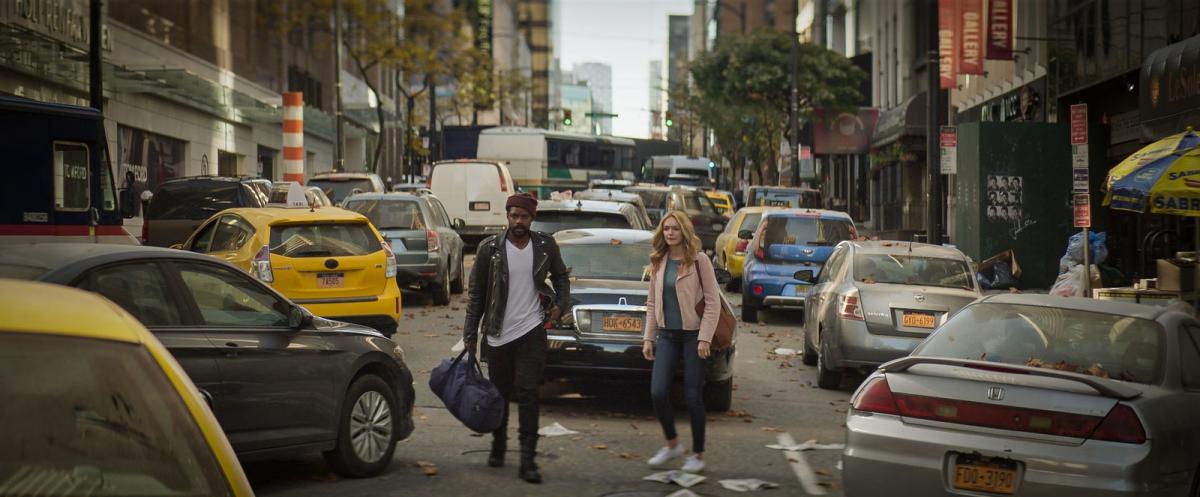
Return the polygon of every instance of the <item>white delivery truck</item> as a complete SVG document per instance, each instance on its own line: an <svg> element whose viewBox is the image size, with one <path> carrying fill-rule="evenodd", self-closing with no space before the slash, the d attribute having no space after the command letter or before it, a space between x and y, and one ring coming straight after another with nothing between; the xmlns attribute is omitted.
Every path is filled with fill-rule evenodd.
<svg viewBox="0 0 1200 497"><path fill-rule="evenodd" d="M694 186L701 187L711 187L713 178L710 158L678 155L669 156L650 156L643 165L643 181L651 181L658 184Z"/></svg>
<svg viewBox="0 0 1200 497"><path fill-rule="evenodd" d="M507 166L498 163L471 159L435 162L430 175L429 187L443 204L450 219L461 218L466 224L458 233L466 243L473 245L490 235L501 233L506 229L507 223L505 208L506 199L516 191L515 184Z"/></svg>

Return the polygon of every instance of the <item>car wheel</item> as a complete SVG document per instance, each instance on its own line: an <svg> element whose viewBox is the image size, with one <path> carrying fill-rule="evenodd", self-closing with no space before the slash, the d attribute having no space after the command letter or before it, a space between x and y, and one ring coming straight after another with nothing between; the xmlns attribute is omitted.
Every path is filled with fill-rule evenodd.
<svg viewBox="0 0 1200 497"><path fill-rule="evenodd" d="M451 289L449 265L447 267L439 279L435 283L435 287L433 293L433 298L434 304L442 306L450 304L450 299Z"/></svg>
<svg viewBox="0 0 1200 497"><path fill-rule="evenodd" d="M814 366L818 364L817 352L810 346L807 331L802 335L803 345L802 364L809 366Z"/></svg>
<svg viewBox="0 0 1200 497"><path fill-rule="evenodd" d="M818 378L818 387L822 389L833 390L840 388L842 376L842 372L840 371L829 369L826 362L827 358L825 343L826 342L822 339L820 344L818 344L817 362Z"/></svg>
<svg viewBox="0 0 1200 497"><path fill-rule="evenodd" d="M459 294L463 293L465 289L464 284L465 279L463 261L463 257L460 253L457 266L458 269L457 276L451 283L450 291L455 294Z"/></svg>
<svg viewBox="0 0 1200 497"><path fill-rule="evenodd" d="M705 410L712 412L725 412L730 410L732 401L733 382L732 378L718 382L705 382L703 394Z"/></svg>
<svg viewBox="0 0 1200 497"><path fill-rule="evenodd" d="M736 292L740 291L741 287L741 282L740 278L731 278L726 284L726 290L732 292Z"/></svg>
<svg viewBox="0 0 1200 497"><path fill-rule="evenodd" d="M348 390L339 418L337 443L334 449L323 454L327 462L335 472L345 477L360 478L375 476L382 472L391 462L397 439L394 416L397 412L397 403L392 389L383 379L374 375L364 375L353 382Z"/></svg>
<svg viewBox="0 0 1200 497"><path fill-rule="evenodd" d="M753 299L743 295L741 310L742 320L744 323L751 324L757 323L758 315L758 310L753 301Z"/></svg>

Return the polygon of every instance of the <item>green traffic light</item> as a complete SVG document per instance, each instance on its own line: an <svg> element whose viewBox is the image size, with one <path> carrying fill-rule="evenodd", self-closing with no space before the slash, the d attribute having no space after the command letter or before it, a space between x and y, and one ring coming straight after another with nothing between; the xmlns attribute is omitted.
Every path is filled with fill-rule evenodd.
<svg viewBox="0 0 1200 497"><path fill-rule="evenodd" d="M715 169L716 165L714 161L710 161L708 165L709 168L711 169Z"/></svg>
<svg viewBox="0 0 1200 497"><path fill-rule="evenodd" d="M563 124L566 126L571 126L572 124L572 120L569 118L563 120Z"/></svg>
<svg viewBox="0 0 1200 497"><path fill-rule="evenodd" d="M673 120L669 119L668 118L665 122L665 125L668 127L672 127L673 125Z"/></svg>

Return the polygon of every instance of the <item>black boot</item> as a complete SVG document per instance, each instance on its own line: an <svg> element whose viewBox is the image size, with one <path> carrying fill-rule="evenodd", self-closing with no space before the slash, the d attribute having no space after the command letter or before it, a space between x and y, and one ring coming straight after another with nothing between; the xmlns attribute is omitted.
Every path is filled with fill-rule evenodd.
<svg viewBox="0 0 1200 497"><path fill-rule="evenodd" d="M506 450L506 438L493 436L491 448L487 462L489 467L503 467Z"/></svg>
<svg viewBox="0 0 1200 497"><path fill-rule="evenodd" d="M521 440L521 461L518 475L523 480L529 483L540 484L542 481L542 477L534 460L536 453L537 439L531 440Z"/></svg>

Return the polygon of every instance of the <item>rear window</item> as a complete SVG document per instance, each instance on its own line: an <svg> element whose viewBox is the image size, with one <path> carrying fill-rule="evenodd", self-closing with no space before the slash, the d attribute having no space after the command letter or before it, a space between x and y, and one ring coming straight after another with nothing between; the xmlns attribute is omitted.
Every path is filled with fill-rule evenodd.
<svg viewBox="0 0 1200 497"><path fill-rule="evenodd" d="M93 495L222 496L232 495L216 460L181 398L157 363L146 350L136 345L102 340L17 333L0 333L0 392L4 392L5 408L0 410L0 422L6 427L0 438L0 495L89 496Z"/></svg>
<svg viewBox="0 0 1200 497"><path fill-rule="evenodd" d="M792 208L821 208L821 203L819 191L753 190L751 199L748 205L759 206L776 206Z"/></svg>
<svg viewBox="0 0 1200 497"><path fill-rule="evenodd" d="M766 218L766 225L763 232L764 249L774 244L832 246L842 241L851 239L851 222L842 220L829 220L812 217L771 216Z"/></svg>
<svg viewBox="0 0 1200 497"><path fill-rule="evenodd" d="M378 230L425 230L427 225L423 218L420 208L416 201L390 200L352 200L346 204L344 208L360 213L366 216Z"/></svg>
<svg viewBox="0 0 1200 497"><path fill-rule="evenodd" d="M692 193L686 193L682 195L683 201L682 209L690 215L719 215L719 214L712 202L707 196L700 192L694 192Z"/></svg>
<svg viewBox="0 0 1200 497"><path fill-rule="evenodd" d="M548 233L553 233L568 229L605 228L632 229L629 220L622 215L618 214L598 213L594 212L554 211L539 212L531 225L532 230Z"/></svg>
<svg viewBox="0 0 1200 497"><path fill-rule="evenodd" d="M885 283L972 289L972 277L966 261L953 259L887 254L860 254L855 254L853 270L855 280L870 283Z"/></svg>
<svg viewBox="0 0 1200 497"><path fill-rule="evenodd" d="M242 187L240 183L217 181L189 181L162 185L152 197L147 214L147 219L178 219L199 220L206 219L215 213L230 208L239 207L238 194Z"/></svg>
<svg viewBox="0 0 1200 497"><path fill-rule="evenodd" d="M321 189L334 203L338 203L347 197L355 193L370 193L375 191L372 182L368 179L348 179L344 180L322 179L312 179L307 182L306 186L315 186Z"/></svg>
<svg viewBox="0 0 1200 497"><path fill-rule="evenodd" d="M325 224L307 224L272 226L271 231L271 253L282 256L298 258L307 257L325 257L358 256L370 254L383 249L372 228L364 223L327 223Z"/></svg>
<svg viewBox="0 0 1200 497"><path fill-rule="evenodd" d="M1118 315L1035 306L993 303L984 303L966 307L953 317L914 351L913 355L979 360L1060 370L1145 384L1155 383L1159 378L1163 353L1163 331L1158 323L1144 319Z"/></svg>
<svg viewBox="0 0 1200 497"><path fill-rule="evenodd" d="M641 197L644 203L648 208L657 209L663 208L668 192L660 190L632 190L631 193L635 193Z"/></svg>

